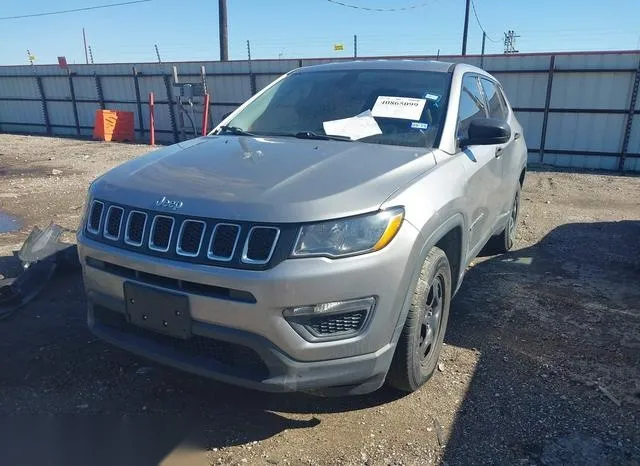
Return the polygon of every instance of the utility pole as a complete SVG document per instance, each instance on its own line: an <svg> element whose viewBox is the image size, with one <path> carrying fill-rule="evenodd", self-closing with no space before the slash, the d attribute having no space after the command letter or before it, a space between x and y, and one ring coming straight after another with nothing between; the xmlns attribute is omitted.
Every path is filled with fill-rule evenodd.
<svg viewBox="0 0 640 466"><path fill-rule="evenodd" d="M251 62L251 50L250 41L248 40L246 41L247 47L247 51L248 61Z"/></svg>
<svg viewBox="0 0 640 466"><path fill-rule="evenodd" d="M358 54L357 56L358 48L357 35L354 35L354 59L357 58Z"/></svg>
<svg viewBox="0 0 640 466"><path fill-rule="evenodd" d="M464 26L462 42L462 55L464 56L466 55L467 47L468 25L469 21L470 5L471 0L466 0L465 15L464 22Z"/></svg>
<svg viewBox="0 0 640 466"><path fill-rule="evenodd" d="M220 53L220 61L228 61L228 40L227 17L227 7L226 0L218 0L219 6L219 31Z"/></svg>
<svg viewBox="0 0 640 466"><path fill-rule="evenodd" d="M84 47L85 57L86 64L89 64L89 60L88 56L87 45L85 30L84 26L82 29Z"/></svg>
<svg viewBox="0 0 640 466"><path fill-rule="evenodd" d="M154 46L158 62L158 63L162 63L159 51L158 46L157 44L154 44Z"/></svg>
<svg viewBox="0 0 640 466"><path fill-rule="evenodd" d="M484 62L485 49L486 37L486 32L483 31L482 43L481 54L481 59L480 68L483 68Z"/></svg>

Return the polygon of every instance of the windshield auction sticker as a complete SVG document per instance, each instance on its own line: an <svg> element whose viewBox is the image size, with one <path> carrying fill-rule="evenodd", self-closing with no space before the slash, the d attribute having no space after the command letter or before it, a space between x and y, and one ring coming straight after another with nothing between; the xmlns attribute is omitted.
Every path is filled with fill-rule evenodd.
<svg viewBox="0 0 640 466"><path fill-rule="evenodd" d="M375 117L381 117L402 119L411 120L420 120L421 115L425 105L426 99L417 98L401 97L379 96L374 105L372 111L372 115Z"/></svg>

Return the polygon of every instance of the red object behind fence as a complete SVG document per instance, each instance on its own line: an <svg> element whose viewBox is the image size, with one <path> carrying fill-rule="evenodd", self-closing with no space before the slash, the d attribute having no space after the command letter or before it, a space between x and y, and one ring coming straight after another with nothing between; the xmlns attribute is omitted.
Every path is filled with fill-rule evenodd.
<svg viewBox="0 0 640 466"><path fill-rule="evenodd" d="M102 110L96 110L93 134L94 139L106 141L134 141L134 116L133 112L124 111Z"/></svg>
<svg viewBox="0 0 640 466"><path fill-rule="evenodd" d="M155 130L154 107L154 96L153 92L149 92L149 107L150 137L150 145L155 145Z"/></svg>
<svg viewBox="0 0 640 466"><path fill-rule="evenodd" d="M204 97L204 106L202 120L202 136L205 136L207 133L209 112L210 98L209 94L207 93Z"/></svg>

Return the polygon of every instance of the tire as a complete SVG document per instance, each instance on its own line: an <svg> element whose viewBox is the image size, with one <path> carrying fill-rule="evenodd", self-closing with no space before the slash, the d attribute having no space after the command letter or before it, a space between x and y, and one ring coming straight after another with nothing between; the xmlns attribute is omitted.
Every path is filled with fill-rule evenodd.
<svg viewBox="0 0 640 466"><path fill-rule="evenodd" d="M451 296L451 270L446 254L441 249L434 247L429 252L421 268L420 275L413 293L412 302L401 334L398 341L390 369L387 375L387 384L403 392L413 392L430 379L436 369L441 350L448 319Z"/></svg>
<svg viewBox="0 0 640 466"><path fill-rule="evenodd" d="M504 230L499 234L491 237L484 250L488 255L502 254L508 252L513 246L515 240L520 209L520 201L521 187L518 182L517 188L506 225Z"/></svg>

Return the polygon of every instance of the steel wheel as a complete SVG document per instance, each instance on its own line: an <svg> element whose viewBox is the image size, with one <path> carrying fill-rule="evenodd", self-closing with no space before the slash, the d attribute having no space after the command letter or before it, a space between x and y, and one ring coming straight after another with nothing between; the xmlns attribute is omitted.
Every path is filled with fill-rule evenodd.
<svg viewBox="0 0 640 466"><path fill-rule="evenodd" d="M417 348L419 358L422 365L426 363L432 352L440 332L440 327L442 315L444 287L444 279L440 273L433 280L428 290L420 330L420 335Z"/></svg>

